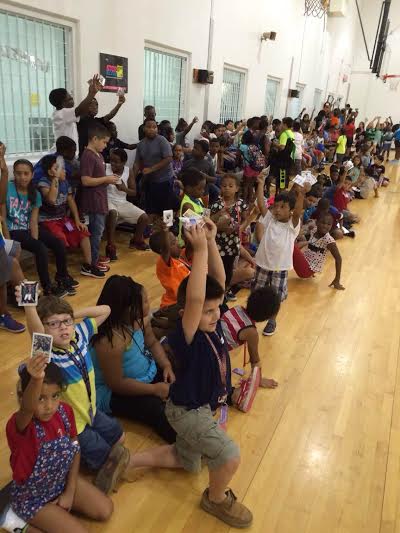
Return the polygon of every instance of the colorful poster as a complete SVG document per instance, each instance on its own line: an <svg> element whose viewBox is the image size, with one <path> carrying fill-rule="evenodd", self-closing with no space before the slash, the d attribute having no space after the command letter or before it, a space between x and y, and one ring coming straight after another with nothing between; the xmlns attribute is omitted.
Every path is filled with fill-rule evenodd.
<svg viewBox="0 0 400 533"><path fill-rule="evenodd" d="M105 84L102 91L109 92L118 92L119 89L123 89L127 94L128 90L128 59L123 57L102 53L100 53L100 73L105 79Z"/></svg>

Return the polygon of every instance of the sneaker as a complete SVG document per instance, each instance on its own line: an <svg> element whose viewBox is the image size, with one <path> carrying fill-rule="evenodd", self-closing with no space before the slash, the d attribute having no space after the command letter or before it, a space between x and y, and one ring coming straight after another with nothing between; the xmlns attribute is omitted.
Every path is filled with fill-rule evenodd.
<svg viewBox="0 0 400 533"><path fill-rule="evenodd" d="M116 485L129 464L130 458L130 451L121 444L118 443L113 446L106 462L99 471L94 482L95 486L105 494L109 494L115 490Z"/></svg>
<svg viewBox="0 0 400 533"><path fill-rule="evenodd" d="M87 264L85 264L81 266L81 270L80 271L81 275L87 276L95 278L104 278L106 274L95 267Z"/></svg>
<svg viewBox="0 0 400 533"><path fill-rule="evenodd" d="M344 233L345 238L346 237L355 238L355 232L352 230L351 230L346 233Z"/></svg>
<svg viewBox="0 0 400 533"><path fill-rule="evenodd" d="M109 264L110 262L110 257L106 256L99 256L98 261L98 263L105 264Z"/></svg>
<svg viewBox="0 0 400 533"><path fill-rule="evenodd" d="M111 244L108 244L106 247L106 253L107 257L109 257L111 262L116 261L118 258L116 253L116 249L115 245Z"/></svg>
<svg viewBox="0 0 400 533"><path fill-rule="evenodd" d="M237 402L237 408L241 411L247 413L251 408L256 394L260 384L261 376L261 372L259 367L254 367L251 374L249 378L241 380L240 387L240 393Z"/></svg>
<svg viewBox="0 0 400 533"><path fill-rule="evenodd" d="M224 501L220 503L210 502L208 490L207 488L203 493L200 505L203 510L209 513L232 527L239 528L245 528L251 525L253 518L251 511L243 504L238 502L236 497L231 489L226 491L226 497Z"/></svg>
<svg viewBox="0 0 400 533"><path fill-rule="evenodd" d="M76 295L77 291L76 290L73 286L70 286L65 283L61 283L61 287L66 291L68 296L71 296Z"/></svg>
<svg viewBox="0 0 400 533"><path fill-rule="evenodd" d="M25 326L21 323L20 323L13 319L11 315L7 313L7 314L0 315L0 329L4 329L10 332L15 333L20 333L26 330Z"/></svg>
<svg viewBox="0 0 400 533"><path fill-rule="evenodd" d="M102 272L107 272L111 269L110 268L107 264L101 262L97 262L96 267L96 268Z"/></svg>
<svg viewBox="0 0 400 533"><path fill-rule="evenodd" d="M5 531L12 532L16 533L26 531L24 527L27 527L27 523L16 515L15 513L9 505L3 510L3 511L0 517L0 528L4 529Z"/></svg>
<svg viewBox="0 0 400 533"><path fill-rule="evenodd" d="M267 323L262 333L263 333L264 336L271 336L275 333L276 327L276 322L274 319L270 319Z"/></svg>
<svg viewBox="0 0 400 533"><path fill-rule="evenodd" d="M147 251L151 248L143 241L134 241L134 239L131 239L129 244L129 248L132 248L143 251Z"/></svg>
<svg viewBox="0 0 400 533"><path fill-rule="evenodd" d="M68 274L65 278L61 280L66 286L77 288L80 284L79 281L78 281L73 278ZM57 277L56 275L56 281L59 281Z"/></svg>
<svg viewBox="0 0 400 533"><path fill-rule="evenodd" d="M228 290L226 294L226 300L229 301L237 301L237 296L230 290Z"/></svg>
<svg viewBox="0 0 400 533"><path fill-rule="evenodd" d="M43 290L43 295L46 296L53 295L59 298L63 298L68 295L68 290L61 284L56 284L48 288L44 289ZM76 294L76 291L73 293Z"/></svg>

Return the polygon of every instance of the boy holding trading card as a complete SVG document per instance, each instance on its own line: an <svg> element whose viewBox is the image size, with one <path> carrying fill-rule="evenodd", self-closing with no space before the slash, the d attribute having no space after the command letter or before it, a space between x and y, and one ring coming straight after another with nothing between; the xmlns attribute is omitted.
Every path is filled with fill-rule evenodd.
<svg viewBox="0 0 400 533"><path fill-rule="evenodd" d="M79 443L81 448L82 461L92 470L98 472L95 483L106 494L111 492L129 463L130 451L121 445L124 438L123 430L117 420L96 409L96 393L93 366L88 348L91 337L96 333L98 326L102 324L110 314L110 306L96 306L83 309L75 313L69 304L58 297L41 297L38 306L25 307L27 326L31 335L44 334L53 336L51 360L62 370L64 382L69 386L62 393L62 399L71 405L75 416ZM16 290L17 301L21 299L21 290L19 286ZM75 326L74 319L82 320Z"/></svg>

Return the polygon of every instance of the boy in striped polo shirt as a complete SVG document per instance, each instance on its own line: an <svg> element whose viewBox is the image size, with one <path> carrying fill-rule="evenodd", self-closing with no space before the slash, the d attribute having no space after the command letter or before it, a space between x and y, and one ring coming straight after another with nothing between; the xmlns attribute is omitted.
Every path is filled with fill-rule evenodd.
<svg viewBox="0 0 400 533"><path fill-rule="evenodd" d="M262 322L277 314L280 306L280 297L276 291L271 287L266 286L255 290L250 294L245 307L239 305L229 309L221 317L222 328L229 352L230 351L246 343L248 347L250 362L252 370L257 367L261 369L260 359L258 350L259 336L256 326L256 322ZM267 378L261 378L260 382L260 386L266 388L276 388L278 384L275 380Z"/></svg>

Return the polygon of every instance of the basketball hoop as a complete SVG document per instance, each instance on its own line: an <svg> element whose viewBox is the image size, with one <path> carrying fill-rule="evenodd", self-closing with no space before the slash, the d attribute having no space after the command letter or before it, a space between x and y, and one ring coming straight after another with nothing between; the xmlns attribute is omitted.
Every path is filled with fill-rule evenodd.
<svg viewBox="0 0 400 533"><path fill-rule="evenodd" d="M387 74L381 77L384 83L388 83L389 85L389 89L394 92L398 89L400 82L400 75Z"/></svg>
<svg viewBox="0 0 400 533"><path fill-rule="evenodd" d="M321 18L327 13L329 6L330 0L305 0L305 16L312 16L317 18Z"/></svg>

